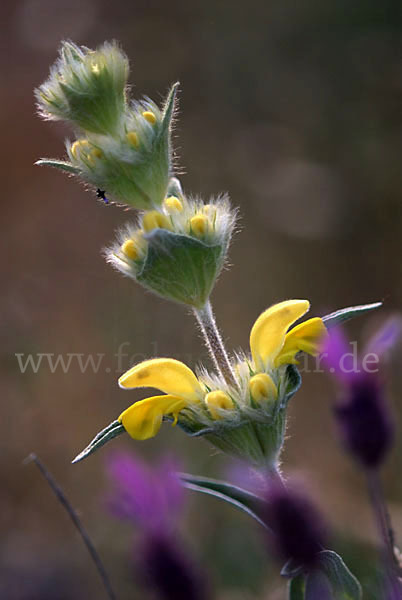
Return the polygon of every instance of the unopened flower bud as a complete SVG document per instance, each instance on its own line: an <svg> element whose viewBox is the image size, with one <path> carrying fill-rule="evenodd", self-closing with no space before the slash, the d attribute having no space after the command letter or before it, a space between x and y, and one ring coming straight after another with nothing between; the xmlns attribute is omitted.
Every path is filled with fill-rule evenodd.
<svg viewBox="0 0 402 600"><path fill-rule="evenodd" d="M115 43L106 43L94 51L84 47L80 47L70 42L63 42L60 51L60 56L51 70L49 79L37 89L35 93L40 112L45 118L53 120L66 120L88 132L105 135L114 133L118 130L126 105L126 88L129 70L128 59Z"/></svg>
<svg viewBox="0 0 402 600"><path fill-rule="evenodd" d="M164 214L157 211L152 211L144 213L142 220L143 227L144 231L148 233L157 228L170 229L170 224L168 218Z"/></svg>
<svg viewBox="0 0 402 600"><path fill-rule="evenodd" d="M205 398L205 402L207 406L210 413L214 419L220 419L222 416L221 410L231 410L235 407L232 400L228 394L220 390L216 390L208 393Z"/></svg>
<svg viewBox="0 0 402 600"><path fill-rule="evenodd" d="M182 212L183 210L183 205L181 201L175 196L171 196L167 198L166 198L163 204L165 209L169 214L173 214L176 212Z"/></svg>
<svg viewBox="0 0 402 600"><path fill-rule="evenodd" d="M205 305L226 258L231 235L235 221L235 214L225 197L218 199L215 204L215 216L213 225L202 212L203 203L183 197L169 196L163 202L159 210L146 211L139 219L139 227L144 231L142 253L138 260L128 262L125 257L126 240L132 239L138 229L128 228L120 235L118 244L107 251L107 260L120 271L136 280L148 289L165 298L198 308Z"/></svg>
<svg viewBox="0 0 402 600"><path fill-rule="evenodd" d="M190 223L190 231L197 237L203 237L207 233L208 229L208 218L204 215L199 214L191 218Z"/></svg>
<svg viewBox="0 0 402 600"><path fill-rule="evenodd" d="M72 144L67 144L68 160L41 159L37 164L52 166L77 176L97 189L105 190L109 200L146 210L160 208L167 195L174 195L169 186L172 179L173 166L171 142L171 131L177 85L172 86L164 106L160 108L150 99L128 102L127 94L128 60L116 44L105 44L95 51L79 47L69 42L63 42L60 57L52 69L50 77L36 92L40 113L45 119L66 120L83 131L83 136Z"/></svg>
<svg viewBox="0 0 402 600"><path fill-rule="evenodd" d="M276 387L271 377L266 373L260 373L253 376L250 380L249 386L252 399L258 404L262 402L268 403L270 400L275 401L278 395Z"/></svg>

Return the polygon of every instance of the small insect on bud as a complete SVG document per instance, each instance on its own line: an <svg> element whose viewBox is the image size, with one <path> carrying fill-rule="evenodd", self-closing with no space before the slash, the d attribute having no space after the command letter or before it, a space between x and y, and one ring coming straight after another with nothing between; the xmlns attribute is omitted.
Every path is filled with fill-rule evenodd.
<svg viewBox="0 0 402 600"><path fill-rule="evenodd" d="M234 406L232 399L224 392L220 390L216 390L208 393L205 397L205 402L211 415L215 419L219 419L223 416L220 412L221 409L228 410L233 410Z"/></svg>

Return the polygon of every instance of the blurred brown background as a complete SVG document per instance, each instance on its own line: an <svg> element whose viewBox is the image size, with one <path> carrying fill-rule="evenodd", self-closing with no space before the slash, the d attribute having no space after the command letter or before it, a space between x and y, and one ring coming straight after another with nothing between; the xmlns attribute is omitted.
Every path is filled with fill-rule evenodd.
<svg viewBox="0 0 402 600"><path fill-rule="evenodd" d="M227 190L241 214L241 232L236 236L231 253L233 268L222 275L213 298L218 320L230 348L247 347L250 326L261 311L275 301L291 297L309 297L314 315L356 303L385 300L381 314L354 322L347 330L361 341L388 313L402 309L401 251L402 221L401 183L402 119L401 5L398 0L276 1L196 1L3 0L1 45L2 219L2 394L0 524L1 529L0 566L4 600L103 598L97 575L75 531L34 467L21 465L28 452L36 451L57 477L92 534L122 599L146 597L130 580L131 534L105 513L101 497L105 489L104 460L107 450L74 467L69 462L95 434L141 394L127 394L116 387L117 374L131 365L127 356L117 365L118 346L136 360L156 354L174 356L194 364L208 359L190 316L179 307L157 299L111 270L99 253L130 215L114 207L103 207L94 196L58 172L32 166L39 156L63 156L63 139L71 133L61 125L40 122L35 113L32 90L46 78L62 38L92 47L107 39L118 39L131 59L134 98L146 94L158 101L173 81L181 81L177 144L186 175L181 179L186 190L206 196ZM372 586L375 536L360 475L338 446L330 412L334 387L325 375L309 375L291 406L288 444L284 458L284 471L302 473L334 529L333 544L367 585L366 598L375 598ZM256 525L213 499L191 497L183 535L208 570L218 599L284 598L284 589L266 555ZM185 469L207 475L225 474L228 462L204 444L166 426L156 440L136 444L120 437L113 446L129 448L152 461L168 451L178 453ZM37 373L20 371L15 353L105 354L100 371L81 373L75 361L66 374L43 363ZM383 476L399 539L402 544L402 445L399 440ZM390 393L397 415L402 413L400 351L390 366Z"/></svg>

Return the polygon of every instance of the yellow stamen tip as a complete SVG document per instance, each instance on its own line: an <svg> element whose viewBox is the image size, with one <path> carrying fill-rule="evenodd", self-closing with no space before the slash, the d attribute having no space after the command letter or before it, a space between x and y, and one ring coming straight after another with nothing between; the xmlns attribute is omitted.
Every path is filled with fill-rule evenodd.
<svg viewBox="0 0 402 600"><path fill-rule="evenodd" d="M272 379L268 374L264 373L259 373L251 378L249 383L249 387L251 395L254 401L258 403L263 402L268 400L276 399L277 395L277 389Z"/></svg>
<svg viewBox="0 0 402 600"><path fill-rule="evenodd" d="M127 257L132 260L136 260L137 259L139 254L137 245L135 244L134 240L130 239L128 239L122 244L121 249L122 253Z"/></svg>
<svg viewBox="0 0 402 600"><path fill-rule="evenodd" d="M208 218L204 215L198 214L192 217L190 221L190 225L192 233L198 237L205 235L208 229Z"/></svg>
<svg viewBox="0 0 402 600"><path fill-rule="evenodd" d="M131 145L136 148L140 147L139 146L139 139L137 133L134 131L130 131L126 134L126 138Z"/></svg>
<svg viewBox="0 0 402 600"><path fill-rule="evenodd" d="M163 203L166 210L170 213L178 212L182 212L183 208L183 205L181 201L175 196L171 196L167 198L166 198Z"/></svg>
<svg viewBox="0 0 402 600"><path fill-rule="evenodd" d="M222 418L222 414L220 413L220 409L230 410L234 408L233 402L229 396L224 392L220 390L216 390L208 393L205 398L205 402L211 415L214 419L218 419Z"/></svg>
<svg viewBox="0 0 402 600"><path fill-rule="evenodd" d="M168 218L163 214L157 211L149 211L144 214L142 222L144 231L149 232L157 228L170 229L170 224Z"/></svg>
<svg viewBox="0 0 402 600"><path fill-rule="evenodd" d="M150 111L144 111L142 114L143 117L152 125L154 125L156 121L156 117L154 113Z"/></svg>

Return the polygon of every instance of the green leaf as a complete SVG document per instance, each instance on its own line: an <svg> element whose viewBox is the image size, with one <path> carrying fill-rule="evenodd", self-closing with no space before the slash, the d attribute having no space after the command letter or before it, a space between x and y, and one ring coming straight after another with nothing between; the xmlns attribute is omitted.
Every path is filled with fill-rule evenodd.
<svg viewBox="0 0 402 600"><path fill-rule="evenodd" d="M305 596L305 586L304 575L299 575L294 577L289 581L288 588L288 600L304 600Z"/></svg>
<svg viewBox="0 0 402 600"><path fill-rule="evenodd" d="M342 309L338 310L321 318L328 329L329 328L347 321L355 317L366 313L381 307L383 302L377 302L375 303L355 306Z"/></svg>
<svg viewBox="0 0 402 600"><path fill-rule="evenodd" d="M267 525L261 517L264 510L264 501L256 495L239 487L223 481L184 473L179 474L183 484L186 488L213 496L230 504L240 510L246 513L253 518L265 528L268 529Z"/></svg>
<svg viewBox="0 0 402 600"><path fill-rule="evenodd" d="M42 166L48 166L62 170L70 173L76 175L80 174L80 169L74 166L70 163L66 161L54 159L41 159L36 161L35 165Z"/></svg>
<svg viewBox="0 0 402 600"><path fill-rule="evenodd" d="M329 583L333 596L335 600L360 600L362 597L362 590L360 584L356 578L351 572L345 564L343 560L335 551L325 550L318 554L319 563L315 570L325 576ZM306 593L306 600L308 597Z"/></svg>
<svg viewBox="0 0 402 600"><path fill-rule="evenodd" d="M81 461L97 450L102 446L115 437L116 437L126 431L124 427L118 420L114 421L104 429L98 433L95 437L85 449L76 456L76 457L71 463L74 464Z"/></svg>

